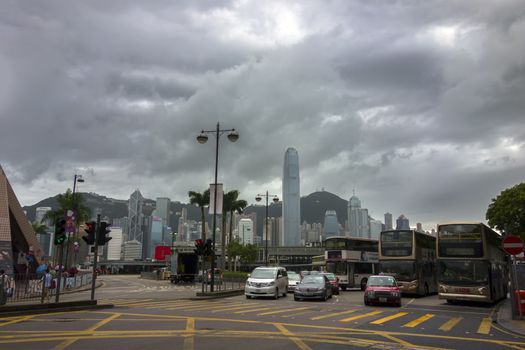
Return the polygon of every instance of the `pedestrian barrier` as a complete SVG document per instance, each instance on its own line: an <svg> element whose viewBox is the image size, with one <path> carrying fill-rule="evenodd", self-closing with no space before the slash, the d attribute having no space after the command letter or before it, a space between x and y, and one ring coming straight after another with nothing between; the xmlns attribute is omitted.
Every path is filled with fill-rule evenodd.
<svg viewBox="0 0 525 350"><path fill-rule="evenodd" d="M58 281L58 277L54 276L50 288L46 290L43 282L44 274L15 274L13 275L5 275L4 279L0 279L0 305L4 305L10 303L29 301L34 301L49 302L54 301L57 291ZM92 272L80 272L74 276L68 276L64 273L60 282L60 294L69 291L74 290L86 285L90 285L92 280Z"/></svg>

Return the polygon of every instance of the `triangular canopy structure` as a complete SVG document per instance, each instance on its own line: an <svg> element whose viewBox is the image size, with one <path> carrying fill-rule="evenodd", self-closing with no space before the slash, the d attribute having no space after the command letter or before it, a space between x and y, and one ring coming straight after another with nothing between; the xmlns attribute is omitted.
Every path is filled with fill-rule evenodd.
<svg viewBox="0 0 525 350"><path fill-rule="evenodd" d="M33 230L0 164L0 269L2 269L8 274L14 273L14 263L13 256L18 256L19 253L28 253L33 252L36 259L36 263L40 263L41 259L44 254Z"/></svg>

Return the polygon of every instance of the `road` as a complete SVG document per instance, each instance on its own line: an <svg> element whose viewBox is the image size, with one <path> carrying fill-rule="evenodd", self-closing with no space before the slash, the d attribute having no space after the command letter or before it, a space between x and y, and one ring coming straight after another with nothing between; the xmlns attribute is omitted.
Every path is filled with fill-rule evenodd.
<svg viewBox="0 0 525 350"><path fill-rule="evenodd" d="M243 296L209 300L187 300L199 287L172 285L168 282L142 280L134 276L103 276L104 286L96 290L99 302L115 304L115 308L107 309L15 317L0 319L0 350L29 348L61 350L100 349L156 349L164 348L190 350L197 349L239 349L262 350L299 349L303 350L352 349L525 349L525 338L508 332L490 321L497 306L467 305L448 305L434 296L423 298L403 298L403 307L374 306L368 307L363 304L363 291L346 291L328 301L294 301L291 296L278 299L247 299ZM74 298L86 298L80 294Z"/></svg>

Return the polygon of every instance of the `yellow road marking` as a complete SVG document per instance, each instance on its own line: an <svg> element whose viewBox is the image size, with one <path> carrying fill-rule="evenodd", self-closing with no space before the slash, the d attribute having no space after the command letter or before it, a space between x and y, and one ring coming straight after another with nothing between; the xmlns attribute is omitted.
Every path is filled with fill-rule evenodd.
<svg viewBox="0 0 525 350"><path fill-rule="evenodd" d="M477 331L478 334L489 334L490 330L491 330L492 320L490 317L485 317L487 318L483 318L479 327Z"/></svg>
<svg viewBox="0 0 525 350"><path fill-rule="evenodd" d="M275 324L275 327L283 334L288 337L302 350L312 350L310 347L299 338L294 336L294 333L290 331L281 324Z"/></svg>
<svg viewBox="0 0 525 350"><path fill-rule="evenodd" d="M318 316L311 318L311 320L317 320L332 317L339 316L341 315L355 312L362 309L355 309L353 310L349 310L341 312L334 313Z"/></svg>
<svg viewBox="0 0 525 350"><path fill-rule="evenodd" d="M382 311L375 311L371 312L354 316L347 318L339 320L339 322L348 322L359 319L367 317L376 315L382 313Z"/></svg>
<svg viewBox="0 0 525 350"><path fill-rule="evenodd" d="M91 327L90 327L85 331L83 332L92 332L105 325L106 324L119 317L122 314L116 313L111 316L104 319L97 323ZM65 341L59 344L55 347L54 346L53 350L62 350L76 342L80 338L73 338Z"/></svg>
<svg viewBox="0 0 525 350"><path fill-rule="evenodd" d="M38 315L29 315L31 316L26 316L20 317L4 323L0 323L0 326L4 326L21 322L25 321L37 316Z"/></svg>
<svg viewBox="0 0 525 350"><path fill-rule="evenodd" d="M268 315L273 314L284 313L292 311L297 311L301 310L312 309L309 307L301 307L303 308L298 308L286 309L274 311L267 312L256 314L259 315Z"/></svg>
<svg viewBox="0 0 525 350"><path fill-rule="evenodd" d="M453 317L442 325L439 329L443 331L449 331L454 327L462 320L463 320L463 317Z"/></svg>
<svg viewBox="0 0 525 350"><path fill-rule="evenodd" d="M195 319L193 318L188 318L186 324L186 332L191 333L184 340L183 346L183 350L193 350L194 348L194 343L195 323Z"/></svg>
<svg viewBox="0 0 525 350"><path fill-rule="evenodd" d="M372 322L369 323L372 324L376 324L376 325L385 323L394 319L404 316L408 314L408 312L399 312L399 313L389 316L382 318Z"/></svg>
<svg viewBox="0 0 525 350"><path fill-rule="evenodd" d="M154 300L152 299L145 299L141 300L132 300L128 301L124 300L120 300L115 302L110 300L106 301L108 302L118 306L125 306L137 304L143 304L149 301Z"/></svg>
<svg viewBox="0 0 525 350"><path fill-rule="evenodd" d="M229 304L211 305L207 305L203 306L201 305L197 307L197 306L192 308L193 311L200 310L211 310L221 308L225 308L225 306L228 306L229 308L239 306L244 306L247 304L243 303L233 303Z"/></svg>
<svg viewBox="0 0 525 350"><path fill-rule="evenodd" d="M258 307L260 308L251 309L247 309L234 312L235 314L246 313L261 311L266 310L270 310L273 308L269 307Z"/></svg>
<svg viewBox="0 0 525 350"><path fill-rule="evenodd" d="M426 321L434 317L434 315L432 314L426 314L410 322L409 322L402 326L404 327L413 328Z"/></svg>
<svg viewBox="0 0 525 350"><path fill-rule="evenodd" d="M252 308L257 305L261 306L260 305L259 303L252 303L254 304L245 305L241 306L224 308L218 309L213 310L212 313L216 313L218 312L235 310L244 309L248 309Z"/></svg>

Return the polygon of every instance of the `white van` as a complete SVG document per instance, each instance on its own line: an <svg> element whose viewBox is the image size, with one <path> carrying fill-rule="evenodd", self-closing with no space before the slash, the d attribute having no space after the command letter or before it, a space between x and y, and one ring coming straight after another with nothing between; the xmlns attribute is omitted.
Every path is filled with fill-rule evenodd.
<svg viewBox="0 0 525 350"><path fill-rule="evenodd" d="M270 296L278 299L280 295L286 298L288 287L288 278L286 269L283 267L257 267L252 272L247 280L245 287L245 295L247 299L260 296Z"/></svg>

